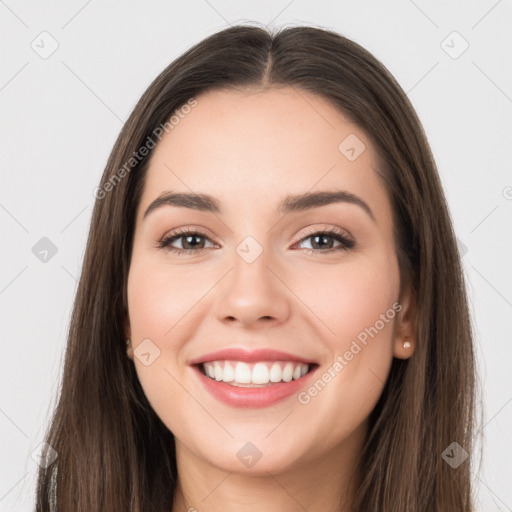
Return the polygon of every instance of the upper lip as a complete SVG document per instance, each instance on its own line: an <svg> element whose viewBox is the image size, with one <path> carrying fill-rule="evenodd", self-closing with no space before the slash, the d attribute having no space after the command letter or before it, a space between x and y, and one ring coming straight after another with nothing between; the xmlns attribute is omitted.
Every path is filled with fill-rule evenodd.
<svg viewBox="0 0 512 512"><path fill-rule="evenodd" d="M202 355L189 361L190 366L211 361L222 360L229 360L250 362L259 361L293 361L306 364L315 364L315 362L310 360L305 359L296 355L272 349L262 348L263 349L249 350L240 348L232 347Z"/></svg>

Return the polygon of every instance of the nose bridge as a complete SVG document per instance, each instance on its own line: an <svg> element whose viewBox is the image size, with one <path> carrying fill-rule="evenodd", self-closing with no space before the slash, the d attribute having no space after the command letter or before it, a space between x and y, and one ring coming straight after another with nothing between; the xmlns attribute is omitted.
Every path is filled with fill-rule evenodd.
<svg viewBox="0 0 512 512"><path fill-rule="evenodd" d="M270 318L280 322L285 320L289 314L289 300L287 289L274 274L275 261L270 244L266 243L264 247L254 236L246 236L235 248L232 260L232 270L223 289L221 299L218 304L218 314L221 320L227 318L235 319L246 325L257 321L261 318Z"/></svg>
<svg viewBox="0 0 512 512"><path fill-rule="evenodd" d="M260 243L252 236L247 236L235 247L235 254L233 258L233 275L232 279L238 284L249 286L255 291L262 293L269 293L269 290L274 287L274 283L271 282L274 277L269 269L274 259L268 243L264 245Z"/></svg>

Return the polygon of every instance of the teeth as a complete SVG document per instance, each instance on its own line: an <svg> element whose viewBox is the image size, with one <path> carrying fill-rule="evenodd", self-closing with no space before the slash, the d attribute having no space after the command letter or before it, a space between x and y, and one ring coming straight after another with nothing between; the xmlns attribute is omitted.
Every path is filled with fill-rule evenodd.
<svg viewBox="0 0 512 512"><path fill-rule="evenodd" d="M269 370L264 363L257 363L254 367L252 373L252 383L257 384L267 384L269 381Z"/></svg>
<svg viewBox="0 0 512 512"><path fill-rule="evenodd" d="M251 371L249 365L242 362L236 363L235 372L235 379L234 377L235 382L240 383L246 384L251 383Z"/></svg>
<svg viewBox="0 0 512 512"><path fill-rule="evenodd" d="M270 383L287 382L298 379L307 374L311 365L287 361L263 362L251 363L232 361L213 361L202 364L203 372L212 379L217 381L221 381L236 386L256 387L266 385Z"/></svg>
<svg viewBox="0 0 512 512"><path fill-rule="evenodd" d="M215 362L214 367L214 374L215 380L220 381L222 380L223 374L222 368L218 362Z"/></svg>
<svg viewBox="0 0 512 512"><path fill-rule="evenodd" d="M228 362L226 362L224 366L223 373L223 381L227 383L235 380L235 375L233 366Z"/></svg>
<svg viewBox="0 0 512 512"><path fill-rule="evenodd" d="M270 370L270 381L275 383L281 381L282 373L281 366L277 362L272 365L272 366Z"/></svg>
<svg viewBox="0 0 512 512"><path fill-rule="evenodd" d="M283 370L282 374L282 378L285 382L289 382L292 380L293 376L293 366L291 363L287 363Z"/></svg>

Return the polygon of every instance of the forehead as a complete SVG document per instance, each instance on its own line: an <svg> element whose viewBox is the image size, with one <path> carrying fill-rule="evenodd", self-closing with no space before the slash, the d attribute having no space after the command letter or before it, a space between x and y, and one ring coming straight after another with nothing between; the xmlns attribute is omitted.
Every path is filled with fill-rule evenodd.
<svg viewBox="0 0 512 512"><path fill-rule="evenodd" d="M263 90L237 91L215 90L196 96L197 105L178 117L179 121L162 138L154 150L148 170L139 211L139 217L150 202L165 190L206 193L219 198L225 210L246 211L252 203L257 208L276 206L285 194L303 193L312 190L344 189L376 204L374 209L386 208L384 186L379 174L376 152L364 131L352 122L324 98L292 87L282 87Z"/></svg>

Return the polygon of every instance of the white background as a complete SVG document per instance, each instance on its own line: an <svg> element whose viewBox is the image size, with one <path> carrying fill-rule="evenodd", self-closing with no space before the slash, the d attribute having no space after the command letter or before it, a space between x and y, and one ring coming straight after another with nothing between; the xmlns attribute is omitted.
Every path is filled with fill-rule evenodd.
<svg viewBox="0 0 512 512"><path fill-rule="evenodd" d="M277 27L303 24L332 29L360 43L386 65L409 96L425 128L441 174L462 251L476 333L476 344L484 404L484 455L480 471L474 475L480 511L512 511L512 389L511 380L512 246L510 224L512 205L511 147L512 143L512 8L510 0L460 1L331 1L281 0L254 2L229 0L193 0L189 2L85 0L43 2L8 0L0 1L2 61L0 79L2 168L0 195L1 256L0 269L1 352L0 393L0 511L31 511L37 466L30 454L41 443L44 426L55 403L62 368L68 323L82 261L96 187L121 126L150 82L179 54L208 35L232 24L254 21ZM31 251L40 238L48 237L59 251L44 264ZM458 51L464 43L451 32L457 31L470 47L456 59L444 50ZM51 49L52 38L59 44L55 52L45 60L37 53Z"/></svg>

